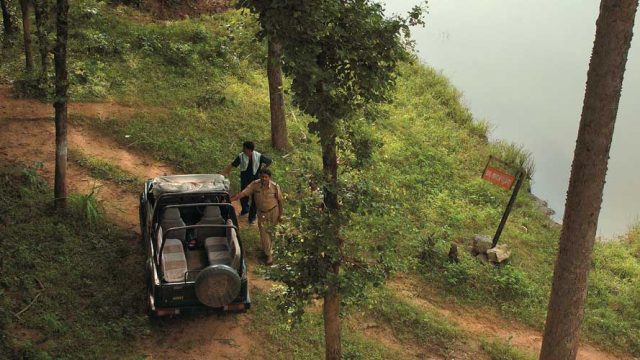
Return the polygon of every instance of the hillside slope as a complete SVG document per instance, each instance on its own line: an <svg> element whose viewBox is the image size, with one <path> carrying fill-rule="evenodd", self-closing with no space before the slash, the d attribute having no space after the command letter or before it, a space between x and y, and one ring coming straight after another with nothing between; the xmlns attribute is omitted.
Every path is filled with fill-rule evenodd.
<svg viewBox="0 0 640 360"><path fill-rule="evenodd" d="M523 192L502 237L515 253L510 265L500 268L484 267L463 250L458 265L445 261L450 241L468 247L468 240L476 233L492 234L509 195L478 178L487 158L495 149L487 140L486 125L474 121L473 116L460 104L458 92L440 75L422 64L404 64L394 102L381 108L387 116L362 129L375 135L381 143L362 185L370 193L372 201L347 229L350 241L373 246L378 244L393 245L396 256L390 256L395 271L410 274L417 287L425 286L479 308L487 307L539 329L543 324L559 230L539 209L534 197ZM111 8L93 1L76 1L72 9L74 27L71 33L70 71L73 100L113 101L135 107L162 107L163 111L134 113L129 116L113 113L97 116L73 115L74 123L95 129L116 141L175 166L180 172L217 172L236 155L243 140L250 139L275 158L274 171L293 205L296 179L306 171L305 159L318 159L319 150L307 128L308 118L288 105L288 121L292 150L286 154L274 151L269 147L268 97L264 68L264 46L252 39L257 27L252 18L234 11L193 20L161 22L145 17L126 7ZM600 345L618 351L640 355L640 263L625 242L612 242L596 246L585 328L586 337ZM15 78L22 64L17 44L3 53L0 79L13 80L18 94L32 96L30 81ZM386 309L376 305L375 296L390 296L373 292L372 309L364 318L374 317L393 330L393 318L412 323L409 314L415 307ZM442 352L447 338L454 336L443 323L429 340ZM394 334L408 344L422 341L406 329L407 334ZM272 322L271 335L275 339L286 331ZM318 320L313 313L307 325L311 333ZM270 302L265 308L275 310Z"/></svg>

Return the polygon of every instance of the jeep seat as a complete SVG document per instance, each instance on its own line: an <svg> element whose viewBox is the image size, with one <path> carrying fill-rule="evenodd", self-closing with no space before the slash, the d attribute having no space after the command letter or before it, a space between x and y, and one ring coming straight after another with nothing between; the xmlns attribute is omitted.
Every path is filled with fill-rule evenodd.
<svg viewBox="0 0 640 360"><path fill-rule="evenodd" d="M162 254L162 267L165 281L170 282L179 282L184 281L186 273L188 269L186 259L182 242L177 239L166 239Z"/></svg>
<svg viewBox="0 0 640 360"><path fill-rule="evenodd" d="M171 228L180 227L186 226L181 217L180 212L178 208L166 208L160 222L160 225L165 232ZM177 239L185 242L186 236L186 229L181 230L173 231L168 235L173 239Z"/></svg>
<svg viewBox="0 0 640 360"><path fill-rule="evenodd" d="M205 239L205 247L209 262L210 265L227 265L237 270L239 268L241 257L241 252L235 228L230 227L225 229L226 235L225 237L209 237ZM232 225L231 220L228 220L227 224Z"/></svg>
<svg viewBox="0 0 640 360"><path fill-rule="evenodd" d="M226 242L226 238L210 237L205 240L205 247L209 262L209 265L230 265L232 259L231 256L229 247Z"/></svg>
<svg viewBox="0 0 640 360"><path fill-rule="evenodd" d="M208 238L218 238L218 243L222 244L226 243L226 229L223 227L211 227L207 228L196 228L196 237L199 242L204 242ZM207 206L201 219L196 225L224 225L225 221L220 212L220 208L217 206Z"/></svg>
<svg viewBox="0 0 640 360"><path fill-rule="evenodd" d="M188 268L183 246L183 242L186 237L186 230L184 229L170 232L162 250L162 267L164 280L168 282L178 282L183 281ZM169 208L164 211L158 231L159 241L162 236L162 232L172 228L185 226L179 212L178 208Z"/></svg>

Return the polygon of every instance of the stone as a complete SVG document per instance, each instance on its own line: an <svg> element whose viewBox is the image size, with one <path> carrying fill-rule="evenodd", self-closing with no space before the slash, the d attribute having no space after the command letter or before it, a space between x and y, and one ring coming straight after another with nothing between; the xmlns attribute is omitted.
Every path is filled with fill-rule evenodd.
<svg viewBox="0 0 640 360"><path fill-rule="evenodd" d="M532 194L534 200L539 210L541 211L548 217L554 216L556 212L548 206L548 202L542 199L541 199L536 196Z"/></svg>
<svg viewBox="0 0 640 360"><path fill-rule="evenodd" d="M481 254L485 254L491 247L492 249L492 241L491 237L484 235L475 235L473 240L473 244L472 251L474 255Z"/></svg>
<svg viewBox="0 0 640 360"><path fill-rule="evenodd" d="M490 262L497 263L501 263L510 258L511 252L507 244L502 244L488 250L487 251L487 255Z"/></svg>
<svg viewBox="0 0 640 360"><path fill-rule="evenodd" d="M487 254L481 253L483 254L478 254L476 257L477 260L483 264L487 265L491 264L488 259L488 258Z"/></svg>

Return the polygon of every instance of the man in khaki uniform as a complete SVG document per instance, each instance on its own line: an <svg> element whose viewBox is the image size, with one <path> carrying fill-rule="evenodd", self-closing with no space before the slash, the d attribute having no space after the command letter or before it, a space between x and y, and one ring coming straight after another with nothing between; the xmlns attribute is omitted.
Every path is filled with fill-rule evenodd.
<svg viewBox="0 0 640 360"><path fill-rule="evenodd" d="M251 183L241 192L232 197L231 202L245 197L249 197L253 195L257 209L259 231L263 250L267 257L266 265L270 265L273 263L271 238L267 230L267 226L278 224L281 220L283 209L283 200L281 191L279 186L271 180L272 174L267 168L260 171L260 178Z"/></svg>

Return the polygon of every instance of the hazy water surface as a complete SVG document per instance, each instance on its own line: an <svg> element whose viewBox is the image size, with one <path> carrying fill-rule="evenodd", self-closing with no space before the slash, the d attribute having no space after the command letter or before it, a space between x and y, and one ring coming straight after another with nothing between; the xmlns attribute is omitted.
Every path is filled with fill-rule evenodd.
<svg viewBox="0 0 640 360"><path fill-rule="evenodd" d="M504 1L488 0L430 0L426 27L413 32L421 59L429 65L442 71L464 95L464 102L470 107L476 118L486 119L495 126L492 138L502 138L522 144L534 154L536 165L533 188L534 193L547 200L558 213L557 219L561 219L563 210L584 93L588 64L594 37L599 0L541 0L535 1L513 0ZM640 20L637 19L623 87L623 91L610 159L602 211L600 216L598 235L609 236L625 232L640 214L640 168L638 144L640 137ZM418 2L386 0L388 13L404 13Z"/></svg>

